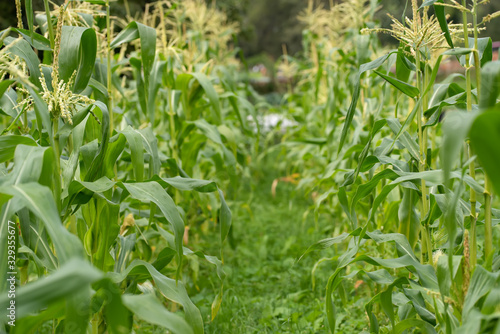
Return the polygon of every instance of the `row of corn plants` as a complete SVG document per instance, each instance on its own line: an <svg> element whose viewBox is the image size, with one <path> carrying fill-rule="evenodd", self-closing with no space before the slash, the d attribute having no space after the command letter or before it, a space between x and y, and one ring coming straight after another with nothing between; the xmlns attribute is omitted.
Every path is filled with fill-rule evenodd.
<svg viewBox="0 0 500 334"><path fill-rule="evenodd" d="M331 268L332 273L326 285L325 305L329 332L342 331L343 322L350 320L340 316L360 295L366 297L366 326L359 331L378 333L498 333L500 329L500 304L499 203L492 194L500 192L499 151L500 111L498 104L500 81L500 63L492 60L492 39L484 36L484 24L499 16L499 12L480 17L481 7L486 1L471 0L455 1L451 0L407 1L406 6L411 15L400 20L391 16L393 22L390 29L378 28L372 18L381 1L352 0L329 8L315 7L312 0L300 19L307 25L304 34L304 54L294 58L286 56L280 66L286 67L297 84L290 87L281 107L298 123L283 135L279 144L268 147L263 154L278 152L283 155L282 173L295 176L298 187L313 198L315 203L307 213L331 216L332 224L325 232L331 236L311 246L304 255L321 250L325 256L318 260L312 271L314 288L314 272ZM376 41L376 33L390 33L399 43L398 49L385 52ZM463 72L443 77L439 74L440 64L455 58L463 67ZM463 24L448 23L446 13L459 10L463 15Z"/></svg>
<svg viewBox="0 0 500 334"><path fill-rule="evenodd" d="M247 121L256 114L248 99L252 93L236 74L239 65L235 58L236 50L229 46L239 27L228 22L224 14L200 1L160 1L149 4L143 17L112 17L109 0L67 1L57 4L44 0L45 12L34 13L31 0L15 0L19 25L0 32L0 246L0 303L2 311L0 332L19 333L120 333L141 332L204 333L204 324L215 317L221 305L224 279L222 248L231 228L231 212L227 203L233 202L242 178L248 171L248 156L254 154L255 132ZM213 247L220 254L208 255L196 249L197 242L216 229L220 232L220 244ZM216 298L201 310L193 301L193 296L206 289ZM199 265L212 267L219 278L198 279ZM16 306L14 327L8 309L13 299ZM15 276L15 299L9 294L11 274ZM15 226L15 233L9 233L11 224Z"/></svg>

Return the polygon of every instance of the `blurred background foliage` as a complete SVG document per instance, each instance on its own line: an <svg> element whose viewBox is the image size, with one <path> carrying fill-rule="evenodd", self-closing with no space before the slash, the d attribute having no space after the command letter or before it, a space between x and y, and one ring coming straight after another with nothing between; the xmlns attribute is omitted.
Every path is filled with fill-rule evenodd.
<svg viewBox="0 0 500 334"><path fill-rule="evenodd" d="M302 50L302 34L303 26L297 19L298 14L307 7L308 0L205 0L210 4L214 5L226 12L230 20L239 22L241 29L238 38L239 47L243 50L245 56L251 58L256 57L259 62L273 61L283 54L283 45L286 45L288 54L295 54ZM401 18L406 8L406 15L411 16L409 0L406 7L406 0L380 0L381 10L377 11L376 18L383 27L389 27L391 22L386 13L392 13L395 17ZM119 17L124 17L126 13L125 1L127 2L132 16L140 17L147 4L155 0L119 0L112 3L112 14ZM9 26L15 26L16 14L14 0L1 0L0 5L0 29L4 29ZM500 24L492 22L487 25L488 36L492 37L493 41L500 41ZM480 8L486 13L490 13L500 10L500 0L493 0ZM344 0L315 0L316 4L322 4L327 8ZM379 35L384 45L396 44L395 40L389 35ZM43 11L43 0L33 0L34 11ZM458 11L448 11L456 14L450 18L457 23L462 22ZM61 0L54 0L56 4L62 2Z"/></svg>

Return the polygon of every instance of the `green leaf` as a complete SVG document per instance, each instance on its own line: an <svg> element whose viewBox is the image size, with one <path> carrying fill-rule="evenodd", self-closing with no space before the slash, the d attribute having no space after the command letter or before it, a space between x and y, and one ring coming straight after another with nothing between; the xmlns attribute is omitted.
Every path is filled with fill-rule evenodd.
<svg viewBox="0 0 500 334"><path fill-rule="evenodd" d="M164 306L151 294L141 295L132 295L126 294L122 296L123 304L139 318L149 323L158 325L176 334L190 334L194 333L192 329L183 318L166 310Z"/></svg>
<svg viewBox="0 0 500 334"><path fill-rule="evenodd" d="M443 143L440 152L443 165L444 181L447 184L451 177L451 171L457 161L464 142L475 118L478 114L469 112L456 111L447 115L443 123Z"/></svg>
<svg viewBox="0 0 500 334"><path fill-rule="evenodd" d="M72 75L76 73L73 89L74 93L80 93L86 88L93 72L97 50L97 38L94 29L90 28L71 26L63 26L61 38L61 47L59 55L59 69L60 79L68 82Z"/></svg>
<svg viewBox="0 0 500 334"><path fill-rule="evenodd" d="M396 334L401 334L407 332L408 329L416 327L417 328L423 329L427 334L432 334L437 333L435 329L432 325L427 322L423 320L414 318L409 318L411 319L406 319L401 321L394 327L394 331L392 331Z"/></svg>
<svg viewBox="0 0 500 334"><path fill-rule="evenodd" d="M89 86L96 90L106 98L108 98L108 91L106 87L100 82L94 79L95 78L90 78L89 82Z"/></svg>
<svg viewBox="0 0 500 334"><path fill-rule="evenodd" d="M500 143L500 108L497 108L487 111L479 115L475 120L470 129L470 141L475 153L477 154L478 158L486 173L489 177L497 194L500 194L500 174L497 169L500 165L500 146L497 144Z"/></svg>
<svg viewBox="0 0 500 334"><path fill-rule="evenodd" d="M413 70L415 70L416 69L412 63L408 61L403 50L404 46L400 44L400 49L399 47L397 57L396 64L396 76L400 81L407 82L410 76L413 66Z"/></svg>
<svg viewBox="0 0 500 334"><path fill-rule="evenodd" d="M220 309L222 303L222 299L223 293L222 288L221 291L218 293L217 294L211 306L211 320L213 321L218 313Z"/></svg>
<svg viewBox="0 0 500 334"><path fill-rule="evenodd" d="M169 264L176 254L176 251L169 247L166 247L162 250L161 250L156 259L152 264L159 272Z"/></svg>
<svg viewBox="0 0 500 334"><path fill-rule="evenodd" d="M443 55L461 56L465 55L470 54L472 53L474 49L470 48L466 48L458 47L460 48L456 48L450 49L444 52Z"/></svg>
<svg viewBox="0 0 500 334"><path fill-rule="evenodd" d="M104 0L83 0L83 1L88 3L100 5L104 6L106 5L106 1ZM75 0L70 0L73 1L77 1Z"/></svg>
<svg viewBox="0 0 500 334"><path fill-rule="evenodd" d="M223 143L219 132L216 126L208 123L205 119L200 119L193 122L192 123L209 139L218 144L223 146Z"/></svg>
<svg viewBox="0 0 500 334"><path fill-rule="evenodd" d="M191 191L193 190L204 193L217 191L217 185L212 181L187 178L177 176L172 178L162 178L161 180L167 184L177 189L185 191Z"/></svg>
<svg viewBox="0 0 500 334"><path fill-rule="evenodd" d="M16 185L4 186L0 187L0 193L8 194L14 197L10 200L14 202L17 208L26 207L38 217L39 217L44 224L46 230L51 238L53 244L58 258L61 263L64 263L74 256L83 256L83 249L80 242L77 237L69 232L62 224L55 204L51 192L48 188L36 183L25 183Z"/></svg>
<svg viewBox="0 0 500 334"><path fill-rule="evenodd" d="M53 144L54 137L52 129L52 123L50 118L50 114L48 110L48 106L47 105L36 91L36 90L29 86L25 87L30 94L34 102L34 106L39 134L41 136L44 130L48 133L49 139L50 144Z"/></svg>
<svg viewBox="0 0 500 334"><path fill-rule="evenodd" d="M124 186L133 198L143 201L149 201L155 203L162 212L164 216L171 225L175 236L175 244L179 259L179 269L182 265L183 252L182 243L184 232L184 223L173 200L158 182L145 182L143 183L123 183Z"/></svg>
<svg viewBox="0 0 500 334"><path fill-rule="evenodd" d="M393 132L398 137L400 141L414 159L419 160L419 147L417 143L412 138L407 131L403 131L403 128L397 119L392 118L388 118L387 123Z"/></svg>
<svg viewBox="0 0 500 334"><path fill-rule="evenodd" d="M372 192L381 180L388 179L393 180L399 177L397 173L390 169L385 169L377 174L368 182L360 185L356 190L356 192L351 201L350 208L351 215L354 220L355 225L357 224L357 220L356 216L355 211L356 206L359 201L360 200L365 197L372 193Z"/></svg>
<svg viewBox="0 0 500 334"><path fill-rule="evenodd" d="M186 247L183 247L183 251L185 255L189 256L190 255L195 255L200 258L205 260L211 264L216 266L217 274L222 283L227 275L223 272L222 263L217 257L203 254L200 250L195 252L190 249ZM173 235L159 226L157 226L159 232L163 238L167 241L169 245L175 246L175 239Z"/></svg>
<svg viewBox="0 0 500 334"><path fill-rule="evenodd" d="M52 168L51 161L46 160L44 165L45 155L46 153L51 158L52 149L49 147L45 147L18 145L14 157L14 167L12 171L2 184L3 186L34 182L38 182L42 172L43 168L50 169Z"/></svg>
<svg viewBox="0 0 500 334"><path fill-rule="evenodd" d="M475 305L481 298L487 294L495 287L496 283L500 277L500 273L491 273L486 270L482 266L478 265L475 270L471 278L470 284L465 299L462 313L463 319L467 319L472 309Z"/></svg>
<svg viewBox="0 0 500 334"><path fill-rule="evenodd" d="M478 38L477 42L478 42L477 52L479 53L480 62L480 66L483 67L487 63L491 61L493 56L492 41L490 37L484 38ZM460 62L462 66L466 66L466 58L464 54L460 58ZM475 66L475 59L474 61L475 53L469 60L469 66ZM476 40L472 37L469 37L469 45L474 46ZM469 50L474 50L473 48Z"/></svg>
<svg viewBox="0 0 500 334"><path fill-rule="evenodd" d="M446 296L450 296L450 290L452 285L452 281L454 280L458 270L460 266L460 262L462 261L462 256L452 256L452 269L449 265L448 256L440 256L438 259L436 273L438 280L440 291L442 295Z"/></svg>
<svg viewBox="0 0 500 334"><path fill-rule="evenodd" d="M416 98L420 93L419 89L407 83L397 79L384 74L378 71L374 71L375 73L384 79L403 93L408 96L412 98Z"/></svg>
<svg viewBox="0 0 500 334"><path fill-rule="evenodd" d="M0 99L4 94L15 81L16 83L16 80L12 79L5 79L0 82ZM14 113L13 117L15 117L17 115Z"/></svg>
<svg viewBox="0 0 500 334"><path fill-rule="evenodd" d="M454 106L459 107L463 105L465 110L466 102L466 92L454 95L447 99L440 101L439 104L431 108L424 112L425 116L429 118L428 122L422 127L426 127L435 126L439 122L442 111L444 107Z"/></svg>
<svg viewBox="0 0 500 334"><path fill-rule="evenodd" d="M136 130L129 126L124 130L120 132L127 138L127 140L130 148L132 163L134 170L135 180L140 182L143 181L144 175L144 153L143 138L141 134Z"/></svg>
<svg viewBox="0 0 500 334"><path fill-rule="evenodd" d="M434 86L435 81L437 77L440 66L443 56L444 55L440 55L437 59L432 71L430 79L423 93L415 105L413 109L407 117L404 122L396 136L394 144L398 138L404 133L405 133L408 128L412 123L414 118L422 104L423 99L431 90ZM416 160L420 160L417 157Z"/></svg>
<svg viewBox="0 0 500 334"><path fill-rule="evenodd" d="M148 107L147 107L149 115L149 120L151 124L154 124L155 118L155 103L157 99L158 92L162 84L162 79L164 72L164 70L166 63L165 61L156 61L153 65L151 73L148 96L149 96L148 103Z"/></svg>
<svg viewBox="0 0 500 334"><path fill-rule="evenodd" d="M231 226L232 220L232 215L230 210L226 203L223 192L219 189L218 192L219 192L219 196L221 203L220 224L221 224L220 231L221 243L223 243L227 237L228 234Z"/></svg>
<svg viewBox="0 0 500 334"><path fill-rule="evenodd" d="M486 37L484 38L478 38L478 48L480 60L481 67L482 67L486 64L492 61L493 57L492 39L490 37ZM472 41L474 40L472 37Z"/></svg>
<svg viewBox="0 0 500 334"><path fill-rule="evenodd" d="M92 161L89 169L85 176L85 181L93 181L101 177L106 173L103 167L105 164L105 159L109 143L109 113L106 105L99 101L95 101L93 110L95 114L99 110L101 114L101 142L99 146L98 152Z"/></svg>
<svg viewBox="0 0 500 334"><path fill-rule="evenodd" d="M419 282L424 288L434 290L438 289L438 282L433 267L429 265L422 265L416 258L408 242L404 236L400 234L393 234L387 235L377 231L371 233L366 231L367 223L361 232L356 233L360 237L351 241L347 251L339 258L339 262L335 271L330 277L328 281L326 295L326 301L327 319L332 333L335 333L336 317L335 307L332 294L341 282L342 278L340 274L348 265L359 262L366 262L372 265L395 269L404 267L413 272L419 277ZM405 255L394 259L386 259L376 258L366 255L361 255L356 257L360 245L359 238L369 238L378 243L394 241L398 249L398 252Z"/></svg>
<svg viewBox="0 0 500 334"><path fill-rule="evenodd" d="M108 274L114 282L119 283L126 279L127 277L139 274L146 270L154 281L156 286L162 295L166 298L182 305L185 311L187 324L190 324L195 334L204 334L203 321L199 309L193 304L186 291L184 284L178 280L178 282L165 276L159 272L150 264L141 260L134 260L125 271L119 274L115 273L110 273Z"/></svg>
<svg viewBox="0 0 500 334"><path fill-rule="evenodd" d="M0 151L0 163L5 161L12 160L14 156L14 153L18 145L22 145L37 146L36 142L32 138L24 136L16 135L9 135L7 136L0 136L0 147L3 147Z"/></svg>
<svg viewBox="0 0 500 334"><path fill-rule="evenodd" d="M398 217L399 223L398 232L406 236L412 247L416 247L415 246L418 240L418 234L421 228L415 208L416 201L418 200L418 195L416 191L412 189L405 188L401 190L403 191L403 196L401 201L399 205L398 213Z"/></svg>
<svg viewBox="0 0 500 334"><path fill-rule="evenodd" d="M340 243L346 240L352 234L345 233L345 232L340 235L332 238L330 238L324 239L317 242L309 247L301 256L298 261L299 261L306 255L311 252L326 249L332 246L332 245Z"/></svg>
<svg viewBox="0 0 500 334"><path fill-rule="evenodd" d="M29 29L30 39L32 42L33 40L34 34L34 30L33 9L32 0L25 0L25 7L26 17Z"/></svg>
<svg viewBox="0 0 500 334"><path fill-rule="evenodd" d="M129 334L132 330L132 316L124 304L122 296L122 290L110 279L107 277L93 284L92 287L96 292L93 297L93 303L97 300L102 300L103 306L103 313L107 328L107 332L115 334Z"/></svg>
<svg viewBox="0 0 500 334"><path fill-rule="evenodd" d="M482 68L481 73L481 83L480 102L479 104L482 109L490 108L497 104L497 99L500 93L500 61L495 61L487 64Z"/></svg>
<svg viewBox="0 0 500 334"><path fill-rule="evenodd" d="M140 37L142 67L144 75L144 93L139 92L139 96L143 95L145 97L145 101L144 105L148 108L148 101L153 97L149 96L150 90L150 78L156 52L156 30L143 24L133 21L126 26L115 38L111 43L111 48L115 48L121 45L121 44L130 42ZM143 110L146 114L150 115L154 111Z"/></svg>
<svg viewBox="0 0 500 334"><path fill-rule="evenodd" d="M72 180L68 188L69 204L86 204L92 197L96 193L103 193L114 187L115 183L106 177L104 177L92 182L88 182L76 180Z"/></svg>
<svg viewBox="0 0 500 334"><path fill-rule="evenodd" d="M23 39L17 40L11 37L4 38L4 43L7 45L14 43L10 48L9 46L7 53L12 54L19 57L25 61L29 71L30 75L30 80L37 88L41 89L40 79L41 77L41 73L39 68L40 62L37 55L33 50L28 42Z"/></svg>
<svg viewBox="0 0 500 334"><path fill-rule="evenodd" d="M143 144L146 150L149 155L149 167L153 170L149 172L153 175L158 175L160 172L161 162L159 157L158 146L158 142L151 128L149 126L148 128L139 130L139 132L143 139Z"/></svg>
<svg viewBox="0 0 500 334"><path fill-rule="evenodd" d="M17 334L17 333L21 334L34 333L46 322L50 320L64 317L65 313L65 301L63 300L51 302L49 306L44 310L35 315L29 315L25 317L20 321L16 322L16 325L13 333Z"/></svg>
<svg viewBox="0 0 500 334"><path fill-rule="evenodd" d="M31 32L29 30L12 28L12 30L17 32L34 48L41 51L52 51L50 44L50 41L43 36L37 33Z"/></svg>
<svg viewBox="0 0 500 334"><path fill-rule="evenodd" d="M392 54L397 53L397 51L391 51L391 52L371 62L363 64L360 68L357 77L356 85L354 90L351 103L346 115L346 119L344 123L338 149L337 151L340 152L345 142L349 128L350 127L355 113L361 90L360 84L361 75L370 70L376 69L382 65Z"/></svg>
<svg viewBox="0 0 500 334"><path fill-rule="evenodd" d="M16 317L22 318L57 302L58 300L70 298L79 292L90 288L90 284L102 278L102 273L100 272L87 262L79 259L72 259L52 274L21 287L16 292ZM10 299L6 294L0 296L0 304L3 310L8 304Z"/></svg>
<svg viewBox="0 0 500 334"><path fill-rule="evenodd" d="M158 181L161 183L165 183L175 188L180 190L189 191L193 190L204 193L218 191L219 196L221 203L220 221L221 235L221 242L224 242L229 232L231 225L232 215L230 210L224 198L224 194L217 186L214 181L198 180L189 178L185 178L177 176L173 178L163 178Z"/></svg>
<svg viewBox="0 0 500 334"><path fill-rule="evenodd" d="M192 72L194 73L190 73L198 82L205 92L211 104L214 111L215 124L219 125L222 121L219 99L218 95L216 91L209 78L205 74L197 72Z"/></svg>
<svg viewBox="0 0 500 334"><path fill-rule="evenodd" d="M443 3L443 0L440 0L436 1L431 1L434 6L435 14L437 18L446 40L448 44L451 48L454 48L453 40L452 39L449 28L445 12L445 10L444 6L434 4L435 2L442 3Z"/></svg>
<svg viewBox="0 0 500 334"><path fill-rule="evenodd" d="M370 132L369 139L363 149L358 158L357 165L355 172L347 177L342 185L342 186L346 186L354 182L358 176L363 166L363 164L369 152L374 137L388 122L384 119L375 122Z"/></svg>

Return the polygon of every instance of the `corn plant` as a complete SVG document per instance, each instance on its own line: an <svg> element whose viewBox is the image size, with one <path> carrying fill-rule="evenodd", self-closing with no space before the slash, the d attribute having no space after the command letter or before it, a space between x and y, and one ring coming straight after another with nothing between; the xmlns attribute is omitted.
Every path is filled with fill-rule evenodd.
<svg viewBox="0 0 500 334"><path fill-rule="evenodd" d="M337 208L342 208L342 219L336 215L332 237L311 246L306 253L335 246L343 254L320 260L318 265L326 260L335 263L335 269L326 286L326 310L330 332L336 332L338 301L334 298L339 293L344 307L350 303L346 293L348 280L356 277L376 284L366 286L371 299L365 306L371 332L403 332L412 328L428 333L493 332L499 328L497 294L499 281L498 270L498 249L494 249L494 222L498 215L492 196L494 186L496 150L488 142L495 138L496 116L495 106L498 100L498 64L492 61L491 38L480 38L481 24L499 15L495 12L479 22L478 11L481 1L449 1L427 1L423 3L413 0L411 4L412 17L400 21L393 17L392 29L366 28L363 32L388 32L400 41L400 48L360 66L355 82L351 104L341 116L346 118L332 133L328 141L338 152L337 158L333 155L323 175L326 183L333 185L316 198L316 208L333 203L331 213L340 214ZM465 68L465 75L453 75L437 83L439 66L445 57L456 57ZM445 8L459 9L464 14L463 25L447 23ZM313 182L316 190L325 189ZM473 20L470 26L467 21L470 14ZM436 16L429 14L431 5ZM371 86L362 85L370 79ZM477 79L473 83L473 68ZM363 267L355 266L362 261Z"/></svg>
<svg viewBox="0 0 500 334"><path fill-rule="evenodd" d="M30 1L26 1L24 12L30 27L23 29L21 3L16 1L20 26L1 31L0 68L0 90L2 122L1 149L1 246L7 247L7 226L12 220L17 227L15 254L17 260L12 268L3 250L1 259L2 277L0 303L5 310L9 303L5 273L16 272L17 323L15 327L8 326L3 316L0 330L15 333L34 333L40 328L48 332L87 333L129 333L151 325L173 333L203 333L205 317L191 299L188 293L198 284L196 272L188 270L186 263L196 264L202 261L215 268L220 282L212 307L211 318L215 317L221 305L224 277L221 259L186 247L199 226L217 226L220 231L220 253L231 226L231 213L221 189L230 189L232 198L237 188L238 173L244 173L246 153L250 155L253 133L246 122L247 114L254 114L253 106L246 101L246 93L222 70L210 75L209 66L194 58L187 63L176 53L182 45L157 44L167 36L175 35L170 18L175 7L163 11L166 1L156 3L155 18L128 22L111 17L109 1L67 1L53 8L44 0L45 12L34 15ZM227 38L223 37L217 47L224 49ZM207 36L199 36L197 43L205 44ZM143 23L159 24L157 30Z"/></svg>

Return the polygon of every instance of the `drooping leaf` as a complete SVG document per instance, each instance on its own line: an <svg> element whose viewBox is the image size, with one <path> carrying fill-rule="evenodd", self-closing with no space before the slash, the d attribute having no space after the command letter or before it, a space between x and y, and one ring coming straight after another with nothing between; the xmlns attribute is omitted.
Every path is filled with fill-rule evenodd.
<svg viewBox="0 0 500 334"><path fill-rule="evenodd" d="M467 319L471 311L474 306L482 297L490 292L497 282L500 277L500 273L493 273L489 272L485 269L482 266L478 265L475 270L471 278L470 284L465 299L462 313L463 319Z"/></svg>
<svg viewBox="0 0 500 334"><path fill-rule="evenodd" d="M127 294L122 296L124 305L134 313L134 315L141 319L150 323L158 325L166 329L175 334L190 334L194 333L192 329L186 321L180 316L170 312L151 294L143 295L131 295Z"/></svg>
<svg viewBox="0 0 500 334"><path fill-rule="evenodd" d="M97 46L97 39L95 31L91 28L72 26L63 26L61 38L61 47L59 55L59 69L60 79L66 82L75 74L74 81L73 91L80 94L87 86L93 71L96 58Z"/></svg>
<svg viewBox="0 0 500 334"><path fill-rule="evenodd" d="M40 310L60 300L69 298L78 292L86 289L90 289L90 285L99 279L104 275L86 261L79 259L72 259L49 276L45 277L21 287L16 292L16 317L22 318L32 313ZM7 294L0 296L0 305L4 308L10 302Z"/></svg>
<svg viewBox="0 0 500 334"><path fill-rule="evenodd" d="M15 150L18 145L24 145L37 146L36 142L32 138L24 136L16 135L9 135L5 136L0 136L0 147L3 147L0 151L0 162L4 162L8 160L13 160Z"/></svg>
<svg viewBox="0 0 500 334"><path fill-rule="evenodd" d="M374 72L388 82L393 86L406 95L412 98L416 98L420 93L419 89L409 84L398 79L382 73L378 71L374 71Z"/></svg>
<svg viewBox="0 0 500 334"><path fill-rule="evenodd" d="M80 242L76 236L72 234L62 225L52 194L48 188L36 183L25 183L14 185L4 186L0 187L0 193L8 194L14 197L10 200L16 202L17 208L25 207L39 217L44 224L46 230L50 236L55 248L57 257L61 263L65 263L75 256L83 256L83 249Z"/></svg>
<svg viewBox="0 0 500 334"><path fill-rule="evenodd" d="M191 325L192 329L195 334L204 334L203 321L199 310L191 300L187 293L183 283L179 281L178 282L165 276L159 272L150 264L141 260L134 260L127 268L125 271L119 274L115 273L110 273L109 275L115 283L123 282L129 275L135 275L145 273L153 279L160 293L166 298L182 305L185 313L187 323Z"/></svg>
<svg viewBox="0 0 500 334"><path fill-rule="evenodd" d="M182 240L184 233L184 223L179 213L175 204L172 199L159 183L155 182L146 182L142 183L123 183L124 188L125 187L132 197L142 201L149 201L156 204L172 227L175 237L175 244L179 259L179 267L181 267L183 254L182 244Z"/></svg>
<svg viewBox="0 0 500 334"><path fill-rule="evenodd" d="M28 31L30 30L21 29L17 29L13 28L12 30L17 32L34 48L38 50L45 51L52 51L50 44L50 41L43 36L34 32Z"/></svg>
<svg viewBox="0 0 500 334"><path fill-rule="evenodd" d="M142 136L139 132L135 130L130 127L128 127L121 132L127 139L130 149L135 178L137 181L142 182L144 177L144 151L143 140Z"/></svg>
<svg viewBox="0 0 500 334"><path fill-rule="evenodd" d="M30 80L37 88L41 89L40 79L41 73L39 68L40 64L38 57L31 47L31 46L27 41L23 39L17 40L11 37L6 37L3 42L7 45L14 43L8 50L7 52L14 55L19 57L25 61L30 73Z"/></svg>

